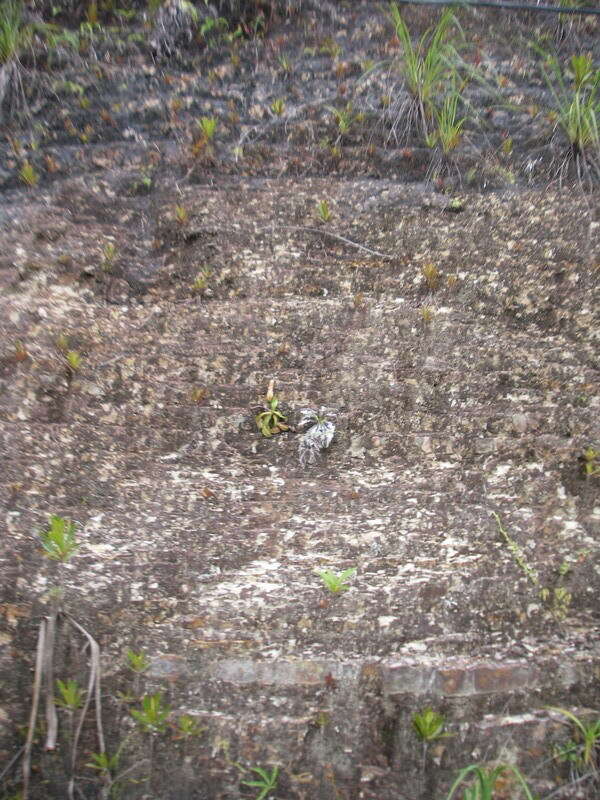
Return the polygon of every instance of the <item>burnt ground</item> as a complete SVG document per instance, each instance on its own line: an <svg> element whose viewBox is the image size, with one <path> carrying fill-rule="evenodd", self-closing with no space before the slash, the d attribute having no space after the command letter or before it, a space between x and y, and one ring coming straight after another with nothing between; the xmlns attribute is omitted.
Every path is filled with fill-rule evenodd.
<svg viewBox="0 0 600 800"><path fill-rule="evenodd" d="M1 251L0 433L4 460L0 496L5 522L0 639L2 753L8 761L19 748L28 718L38 625L50 608L52 586L63 585L65 608L98 640L102 651L104 713L109 753L123 744L119 796L130 798L252 798L250 767L280 765L277 798L442 798L459 767L498 759L518 764L542 797L595 797L593 785L551 759L552 745L569 737L552 704L582 713L599 705L600 478L584 474L583 451L600 446L598 197L565 172L561 188L555 175L565 148L543 108L549 97L525 40L534 31L555 36L552 24L488 12L461 13L472 60L493 76L503 102L473 84L467 91L484 103L451 162L432 174L430 152L415 138L397 142L377 100L397 79L387 67L361 79L366 64L395 54L390 25L376 4L358 1L319 15L310 11L270 22L264 38L191 47L163 62L124 32L92 43L82 58L39 67L32 122L4 142ZM31 798L67 797L69 716L62 710L59 750L44 754L42 721L34 745ZM299 464L299 411L306 407L335 409L337 428L332 446L314 466ZM52 513L77 521L80 548L62 570L43 556L39 536ZM169 730L151 737L136 730L129 710L159 690L172 711ZM254 422L271 379L292 429L270 439L261 436ZM63 629L56 655L56 676L87 682L86 658L79 641ZM445 714L451 736L423 748L411 730L411 715L428 705ZM75 768L81 797L101 797L100 782L86 764L98 746L90 713ZM597 22L589 18L571 28L561 48L597 48ZM314 570L357 568L345 593L328 594ZM359 117L341 138L329 107L349 103ZM199 146L195 118L215 115L220 121L214 141ZM37 187L20 187L17 173L25 156L40 172ZM146 653L150 667L138 676L126 669L126 650ZM187 739L176 731L181 714L191 715L203 729ZM420 31L435 18L432 11L409 10L406 18ZM20 780L17 771L7 774L3 798L13 797ZM332 219L319 221L314 206L327 200ZM67 368L65 350L81 354L79 369ZM281 119L268 109L277 97L286 97ZM493 513L519 549L507 545Z"/></svg>

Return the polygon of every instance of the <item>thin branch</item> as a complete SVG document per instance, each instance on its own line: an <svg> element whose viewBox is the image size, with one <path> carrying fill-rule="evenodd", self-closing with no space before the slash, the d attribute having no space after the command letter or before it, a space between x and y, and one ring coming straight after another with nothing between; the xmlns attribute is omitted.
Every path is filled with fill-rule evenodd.
<svg viewBox="0 0 600 800"><path fill-rule="evenodd" d="M56 625L58 613L58 601L54 598L51 614L46 618L47 628L45 640L44 665L46 689L46 716L47 732L45 748L48 751L55 750L58 731L58 721L54 693L54 667L53 663L54 657L54 649L56 633Z"/></svg>
<svg viewBox="0 0 600 800"><path fill-rule="evenodd" d="M25 751L25 745L23 745L17 752L10 761L0 774L0 782L5 777L13 766L19 759Z"/></svg>
<svg viewBox="0 0 600 800"><path fill-rule="evenodd" d="M322 234L330 237L375 256L387 260L395 259L395 256L378 252L338 234L332 232L326 229L303 226L282 226L290 230L304 231Z"/></svg>
<svg viewBox="0 0 600 800"><path fill-rule="evenodd" d="M71 777L68 788L69 800L73 800L74 785L74 776L78 745L83 725L91 700L92 695L94 692L96 717L96 723L100 754L105 754L105 743L102 724L101 713L100 666L100 648L95 639L73 618L68 614L64 614L70 624L87 638L90 648L90 671L85 703L79 718L73 739L71 755Z"/></svg>
<svg viewBox="0 0 600 800"><path fill-rule="evenodd" d="M37 717L42 680L44 660L45 660L46 620L42 620L38 633L38 637L34 678L32 702L30 714L28 732L24 750L23 763L22 767L23 779L22 800L27 800L28 794L31 763L31 752Z"/></svg>
<svg viewBox="0 0 600 800"><path fill-rule="evenodd" d="M588 780L596 774L594 772L590 772L573 781L566 785L559 787L553 791L548 795L545 796L543 800L551 800L551 798L558 797L564 792L572 787L582 783Z"/></svg>

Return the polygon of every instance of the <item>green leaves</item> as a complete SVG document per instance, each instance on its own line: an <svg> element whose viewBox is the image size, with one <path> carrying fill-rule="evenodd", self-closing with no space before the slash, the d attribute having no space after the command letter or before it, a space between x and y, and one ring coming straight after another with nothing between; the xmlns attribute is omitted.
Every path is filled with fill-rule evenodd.
<svg viewBox="0 0 600 800"><path fill-rule="evenodd" d="M144 732L151 733L161 733L165 731L167 726L166 721L171 711L170 707L164 704L161 693L157 693L152 695L147 695L142 698L141 706L140 710L132 710L131 715L138 723Z"/></svg>
<svg viewBox="0 0 600 800"><path fill-rule="evenodd" d="M57 678L56 684L60 697L55 700L56 704L70 711L74 711L82 706L85 695L85 691L81 689L76 680L70 679L64 682Z"/></svg>
<svg viewBox="0 0 600 800"><path fill-rule="evenodd" d="M264 800L273 791L277 788L279 772L279 767L275 766L270 773L267 770L260 767L252 767L251 771L255 773L259 776L259 780L249 781L242 781L243 785L260 789L259 793L254 800Z"/></svg>
<svg viewBox="0 0 600 800"><path fill-rule="evenodd" d="M328 570L316 571L326 588L332 593L337 594L341 593L350 589L350 585L347 583L347 579L356 573L356 568L350 568L341 572L339 575Z"/></svg>
<svg viewBox="0 0 600 800"><path fill-rule="evenodd" d="M128 649L126 653L127 663L128 666L134 673L141 674L149 668L150 664L149 660L143 652L136 652L130 649Z"/></svg>
<svg viewBox="0 0 600 800"><path fill-rule="evenodd" d="M451 734L444 732L445 722L445 717L431 708L427 707L421 712L416 712L412 717L412 723L414 731L422 741L427 743L435 741L441 738L449 737Z"/></svg>
<svg viewBox="0 0 600 800"><path fill-rule="evenodd" d="M50 519L50 526L48 530L40 534L42 545L44 552L49 558L65 563L74 553L80 545L76 543L75 530L76 524L59 516L53 515Z"/></svg>

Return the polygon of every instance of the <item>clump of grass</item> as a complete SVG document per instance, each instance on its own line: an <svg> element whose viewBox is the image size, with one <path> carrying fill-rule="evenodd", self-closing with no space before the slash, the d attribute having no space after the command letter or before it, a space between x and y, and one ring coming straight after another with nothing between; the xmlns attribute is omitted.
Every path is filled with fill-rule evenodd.
<svg viewBox="0 0 600 800"><path fill-rule="evenodd" d="M554 122L554 130L559 131L568 143L567 149L560 161L557 172L560 186L564 181L570 168L573 164L577 180L590 185L600 178L600 68L595 68L591 55L573 55L566 66L561 64L555 56L544 54L545 62L542 66L542 73L551 93L553 106L550 117Z"/></svg>
<svg viewBox="0 0 600 800"><path fill-rule="evenodd" d="M440 279L440 272L436 265L429 263L422 267L421 272L424 278L426 286L430 291L434 291L438 288Z"/></svg>
<svg viewBox="0 0 600 800"><path fill-rule="evenodd" d="M446 94L447 87L457 83L459 58L456 49L450 40L452 30L460 31L460 27L454 13L448 8L441 15L435 27L429 28L414 45L409 30L396 4L391 2L390 13L401 48L402 58L399 66L409 97L408 101L395 105L390 111L394 117L391 133L397 138L407 139L412 130L417 129L424 138L431 134L436 120L436 109L439 105L439 96ZM450 117L452 109L451 103L444 112L444 106L439 114L443 114L446 119Z"/></svg>
<svg viewBox="0 0 600 800"><path fill-rule="evenodd" d="M549 707L549 710L557 712L572 723L571 737L565 745L555 748L554 757L561 762L567 762L570 766L573 779L578 779L585 770L597 774L600 752L600 718L588 723L567 710L559 707Z"/></svg>
<svg viewBox="0 0 600 800"><path fill-rule="evenodd" d="M518 795L512 794L513 797L521 796L528 800L534 800L534 796L528 786L527 782L519 769L511 764L499 764L492 766L473 764L466 767L460 771L447 796L446 800L452 800L460 787L463 791L462 800L492 800L496 786L507 774L515 780L519 791Z"/></svg>

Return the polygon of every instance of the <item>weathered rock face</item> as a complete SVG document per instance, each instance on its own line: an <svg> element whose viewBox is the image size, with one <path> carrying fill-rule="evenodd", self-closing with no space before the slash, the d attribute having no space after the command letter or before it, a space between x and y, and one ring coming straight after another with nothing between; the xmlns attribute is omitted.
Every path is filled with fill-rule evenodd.
<svg viewBox="0 0 600 800"><path fill-rule="evenodd" d="M52 607L52 587L63 586L62 607L100 643L106 750L122 759L112 769L113 791L126 798L252 798L253 767L279 768L276 798L444 798L458 769L474 762L516 762L541 794L554 789L562 767L548 760L553 745L569 738L564 722L547 705L584 711L599 707L600 480L589 447L600 450L598 341L600 256L596 199L536 186L444 193L429 183L403 181L401 151L377 155L370 174L357 174L371 156L348 150L349 175L315 149L303 120L259 123L254 108L270 99L264 74L251 90L224 64L218 90L165 112L169 82L142 62L151 90L131 96L131 118L103 122L116 138L93 145L44 145L65 166L44 176L37 190L7 189L2 199L0 422L3 468L0 496L6 529L1 554L0 747L7 762L18 751L28 719L37 629ZM220 113L236 91L244 97L250 155L237 163L226 142L202 142L174 118L186 112ZM44 722L33 743L31 798L65 798L72 769L70 715L63 709L58 750L44 753ZM300 410L324 406L337 410L335 440L316 464L302 467L298 455ZM65 615L59 618L54 677L86 685L90 653ZM91 708L77 750L75 779L85 797L108 797L111 780L86 766L100 749ZM63 568L44 557L39 536L52 513L77 521L80 548ZM366 3L327 23L343 43L374 37L376 10ZM271 379L291 430L266 439L255 422ZM445 715L448 736L423 746L414 733L411 716L429 706ZM160 692L170 716L144 729L131 713ZM328 593L316 571L353 569L347 592ZM339 79L301 49L319 89ZM287 22L272 32L299 44L307 35ZM127 650L147 655L138 672L127 667ZM326 224L315 217L315 205L324 199L333 216ZM309 83L300 63L287 91ZM585 781L562 794L572 798L592 785ZM79 353L81 365L69 368L66 353Z"/></svg>

